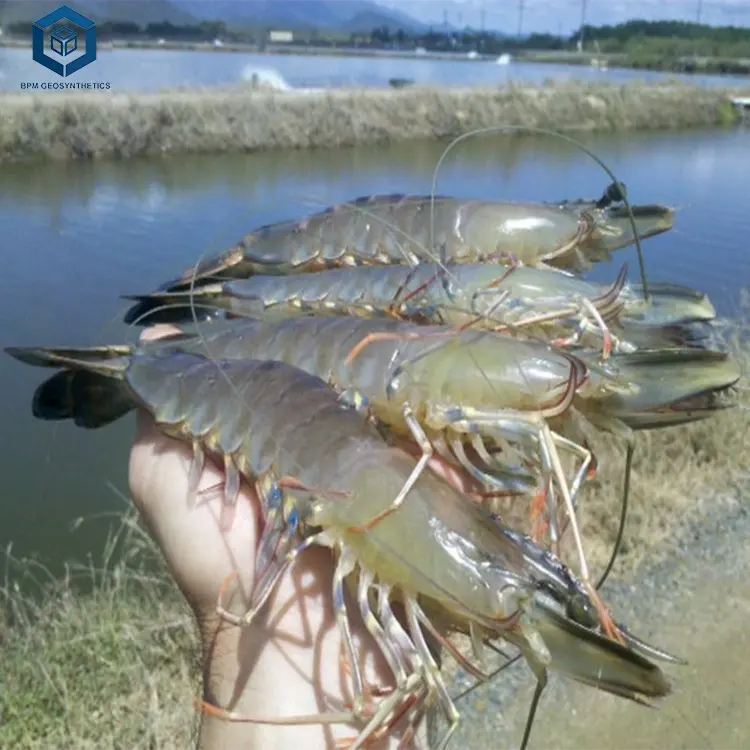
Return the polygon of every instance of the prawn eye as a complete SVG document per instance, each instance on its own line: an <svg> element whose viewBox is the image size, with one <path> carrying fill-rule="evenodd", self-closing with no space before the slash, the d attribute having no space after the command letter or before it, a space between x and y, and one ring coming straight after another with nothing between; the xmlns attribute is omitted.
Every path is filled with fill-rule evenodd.
<svg viewBox="0 0 750 750"><path fill-rule="evenodd" d="M567 602L566 612L567 616L578 624L588 628L595 628L599 622L597 614L593 605L587 598L580 594L576 594Z"/></svg>

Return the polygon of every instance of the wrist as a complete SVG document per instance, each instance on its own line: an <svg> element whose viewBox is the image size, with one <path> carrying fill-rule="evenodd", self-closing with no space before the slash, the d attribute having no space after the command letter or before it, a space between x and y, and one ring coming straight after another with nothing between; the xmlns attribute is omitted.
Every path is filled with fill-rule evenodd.
<svg viewBox="0 0 750 750"><path fill-rule="evenodd" d="M202 656L202 699L210 707L230 712L235 715L251 717L258 709L252 698L252 685L248 683L249 674L242 666L243 630L212 616L199 619ZM204 710L201 720L198 747L202 750L222 750L232 748L238 750L250 750L254 748L273 747L272 742L264 743L263 724L232 722L220 717L214 716Z"/></svg>
<svg viewBox="0 0 750 750"><path fill-rule="evenodd" d="M291 747L303 747L307 750L330 750L338 738L354 738L357 733L355 726L347 723L325 724L313 719L303 723L283 723L284 719L348 712L351 706L350 679L340 668L341 641L328 596L331 582L321 575L328 551L320 549L304 552L296 576L285 576L271 599L249 627L239 627L221 620L212 611L199 619L202 653L203 699L210 705L239 717L257 720L252 722L238 722L203 714L198 745L203 750L287 750ZM247 602L229 608L236 614L244 613Z"/></svg>

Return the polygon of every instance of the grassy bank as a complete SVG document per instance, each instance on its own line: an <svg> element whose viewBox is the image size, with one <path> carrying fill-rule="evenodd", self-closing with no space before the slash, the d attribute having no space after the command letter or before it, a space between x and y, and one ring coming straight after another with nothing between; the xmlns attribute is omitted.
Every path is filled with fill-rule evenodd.
<svg viewBox="0 0 750 750"><path fill-rule="evenodd" d="M192 152L215 153L323 147L340 148L398 140L451 138L470 130L501 125L524 125L570 132L648 129L674 129L731 125L737 118L726 92L669 83L665 85L630 84L624 85L575 84L475 89L423 88L341 91L318 94L252 92L248 87L129 95L105 92L45 91L0 95L3 117L0 126L0 162L30 158L92 158Z"/></svg>
<svg viewBox="0 0 750 750"><path fill-rule="evenodd" d="M197 725L191 702L193 695L199 695L198 644L189 610L163 568L156 551L131 516L125 516L117 533L119 545L111 544L98 566L73 566L64 580L50 580L45 571L27 560L9 560L9 578L0 589L0 650L3 654L0 675L0 747L22 750L155 750L183 750L189 747ZM117 545L125 554L114 563L112 553ZM81 595L82 587L91 592Z"/></svg>
<svg viewBox="0 0 750 750"><path fill-rule="evenodd" d="M590 51L584 53L560 51L523 51L518 54L518 61L540 63L590 66L593 60L606 64L611 68L660 71L671 73L750 76L750 60L742 58L714 57L702 57L664 53L638 49L629 52L601 53Z"/></svg>
<svg viewBox="0 0 750 750"><path fill-rule="evenodd" d="M0 589L0 648L3 658L0 674L0 746L19 750L86 749L181 750L190 746L196 723L191 700L199 689L196 667L197 643L190 615L160 564L151 544L130 517L125 519L117 534L124 557L114 563L111 544L100 568L72 569L66 580L43 582L44 573L27 561L11 565L11 577ZM625 581L690 536L698 520L730 510L736 490L750 469L750 434L747 411L736 409L700 424L639 436L634 467L631 510L622 555L613 575ZM601 570L611 550L617 524L622 461L621 451L606 441L599 446L600 476L589 486L581 500L588 554L594 572ZM93 593L79 594L77 583L93 584ZM742 354L743 368L746 373L750 355ZM477 750L487 744L467 745Z"/></svg>

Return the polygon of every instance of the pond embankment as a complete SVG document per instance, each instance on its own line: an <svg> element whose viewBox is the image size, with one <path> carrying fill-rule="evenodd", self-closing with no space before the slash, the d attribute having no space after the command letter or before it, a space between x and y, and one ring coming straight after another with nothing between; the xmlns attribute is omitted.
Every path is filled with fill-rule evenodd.
<svg viewBox="0 0 750 750"><path fill-rule="evenodd" d="M665 84L638 83L622 85L571 83L535 87L449 88L364 89L323 92L257 92L246 86L124 95L107 91L30 91L1 95L0 162L37 158L69 159L189 153L247 152L277 149L336 148L421 139L450 139L473 129L518 125L572 132L682 129L734 125L739 116L731 102L732 92L671 83Z"/></svg>

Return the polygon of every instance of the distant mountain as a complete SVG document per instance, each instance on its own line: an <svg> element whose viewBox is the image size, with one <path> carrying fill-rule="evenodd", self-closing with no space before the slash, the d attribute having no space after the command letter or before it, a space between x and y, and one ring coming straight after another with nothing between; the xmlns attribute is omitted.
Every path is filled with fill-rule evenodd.
<svg viewBox="0 0 750 750"><path fill-rule="evenodd" d="M428 26L398 10L382 6L373 0L99 0L70 0L70 7L97 22L110 21L131 21L140 25L167 21L175 25L188 25L206 21L222 21L229 27L250 26L294 30L317 30L347 33L370 31L374 27L386 27L392 31L402 29L412 32L426 31ZM31 23L48 14L64 3L59 0L0 0L0 22L5 26L17 23Z"/></svg>
<svg viewBox="0 0 750 750"><path fill-rule="evenodd" d="M253 26L292 30L313 29L344 32L369 31L375 26L385 26L394 31L400 28L411 31L424 31L428 27L407 14L380 5L372 0L173 0L174 4L191 15L202 20L222 20L229 26Z"/></svg>
<svg viewBox="0 0 750 750"><path fill-rule="evenodd" d="M427 31L427 27L410 17L404 18L402 13L395 14L384 8L359 11L350 19L342 24L340 28L341 32L356 33L368 32L377 27L386 27L392 32L402 29L408 32L416 32Z"/></svg>
<svg viewBox="0 0 750 750"><path fill-rule="evenodd" d="M0 0L0 20L3 26L18 23L33 23L64 4L68 4L71 8L96 22L111 21L131 21L140 25L167 21L175 25L185 25L197 23L196 19L188 12L169 0L152 0L137 2L130 0L73 0L67 3L59 0Z"/></svg>

